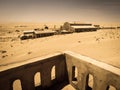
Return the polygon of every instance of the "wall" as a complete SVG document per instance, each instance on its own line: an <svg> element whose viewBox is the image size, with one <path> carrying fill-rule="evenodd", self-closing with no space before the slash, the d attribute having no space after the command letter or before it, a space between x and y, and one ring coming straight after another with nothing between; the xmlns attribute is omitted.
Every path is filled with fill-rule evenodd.
<svg viewBox="0 0 120 90"><path fill-rule="evenodd" d="M59 54L55 55L45 58L40 59L36 61L37 60L31 60L36 62L29 62L31 63L25 62L22 66L22 63L19 67L19 65L14 67L13 66L9 67L11 69L1 70L0 75L0 90L13 90L13 83L14 81L19 79L21 82L22 90L35 90L34 79L35 74L38 72L40 72L41 76L41 84L40 88L41 88L40 90L46 89L49 88L55 84L65 82L69 81L68 80L66 68L65 58L63 54ZM55 65L56 69L55 72L56 78L53 80L51 80L51 70L54 65Z"/></svg>
<svg viewBox="0 0 120 90"><path fill-rule="evenodd" d="M107 64L102 62L97 61L88 57L73 53L74 52L67 52L65 53L66 59L67 67L69 79L70 84L78 90L109 90L111 86L115 88L115 90L120 90L120 69ZM92 76L93 77L92 82L93 86L91 85L89 85L89 81L90 77L88 76ZM76 72L75 70L76 67Z"/></svg>
<svg viewBox="0 0 120 90"><path fill-rule="evenodd" d="M35 89L44 90L61 90L65 85L69 83L75 88L78 90L112 90L109 88L114 87L115 89L113 90L120 90L120 69L107 64L85 56L71 52L64 52L64 54L53 54L52 56L48 56L44 58L38 58L29 60L15 65L7 66L2 69L0 69L0 90L13 90L13 85L14 81L19 79L21 82L21 84L22 90L37 90ZM34 78L37 72L40 72L41 84L39 87L35 87L34 83ZM55 66L55 80L54 78L52 81L51 76L52 67ZM55 87L55 88L52 87L56 86Z"/></svg>

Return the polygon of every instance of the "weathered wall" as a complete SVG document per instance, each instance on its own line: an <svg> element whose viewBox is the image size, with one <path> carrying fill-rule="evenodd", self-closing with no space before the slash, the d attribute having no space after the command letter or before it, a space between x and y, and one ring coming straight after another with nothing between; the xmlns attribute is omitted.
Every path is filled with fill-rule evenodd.
<svg viewBox="0 0 120 90"><path fill-rule="evenodd" d="M67 67L69 79L70 84L74 87L79 90L88 90L88 76L90 73L93 77L93 85L92 90L110 90L106 88L111 85L112 86L116 88L116 90L120 90L120 69L117 68L112 66L95 60L88 57L87 57L77 54L70 52L66 52L65 55L66 57ZM72 68L75 67L76 67L78 71L77 72L76 82L74 84L74 82L73 78L75 73L74 72Z"/></svg>
<svg viewBox="0 0 120 90"><path fill-rule="evenodd" d="M41 76L41 88L42 90L52 86L53 85L59 83L61 83L68 80L66 68L65 58L63 54L60 54L55 56L44 58L43 58L40 60L30 63L26 63L23 65L18 66L14 67L11 66L11 68L6 70L1 71L0 74L0 90L13 90L13 82L18 79L21 81L22 89L23 90L35 90L34 81L34 77L37 72L40 72ZM51 80L51 70L54 65L55 65L56 69L55 73L56 75L56 76L55 80Z"/></svg>
<svg viewBox="0 0 120 90"><path fill-rule="evenodd" d="M38 58L23 62L18 65L6 66L5 68L1 69L0 70L0 90L13 90L13 83L14 81L19 79L21 82L22 90L35 90L34 79L35 76L37 72L40 72L41 80L41 85L39 89L40 90L61 90L60 88L58 89L57 84L59 87L61 83L65 82L69 83L75 88L79 90L92 90L87 87L91 87L92 89L93 90L109 90L108 87L110 85L116 88L116 90L120 90L120 69L112 66L95 60L88 57L83 56L72 52L65 52L65 54L57 54L43 58ZM56 78L53 80L51 80L51 73L52 67L55 65L56 68L55 71ZM89 79L89 74L93 76L93 85L92 87L88 85ZM51 89L52 86L56 86L57 88L55 89ZM76 69L77 67L77 71ZM77 72L77 76L76 74ZM69 78L69 82L68 80Z"/></svg>

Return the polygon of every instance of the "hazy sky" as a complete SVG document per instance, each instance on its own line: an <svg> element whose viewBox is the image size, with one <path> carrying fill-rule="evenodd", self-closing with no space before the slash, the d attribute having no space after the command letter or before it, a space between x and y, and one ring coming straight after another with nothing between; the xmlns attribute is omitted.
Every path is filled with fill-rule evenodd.
<svg viewBox="0 0 120 90"><path fill-rule="evenodd" d="M120 0L0 0L0 22L56 22L73 21L89 22L100 23L98 22L103 23L103 22L110 23L120 23Z"/></svg>

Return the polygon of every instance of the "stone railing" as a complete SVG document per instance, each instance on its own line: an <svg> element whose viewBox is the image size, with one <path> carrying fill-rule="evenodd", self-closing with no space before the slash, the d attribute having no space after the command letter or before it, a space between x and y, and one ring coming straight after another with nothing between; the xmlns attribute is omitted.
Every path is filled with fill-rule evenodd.
<svg viewBox="0 0 120 90"><path fill-rule="evenodd" d="M53 54L55 55L51 55L44 58L40 58L32 59L28 61L24 61L24 62L18 64L18 63L15 65L16 64L9 66L10 65L6 66L2 66L5 68L0 69L0 90L37 90L35 89L40 90L46 90L44 89L51 90L49 89L53 86L57 86L57 84L66 83L63 85L68 84L68 78L66 66L65 58L64 54ZM39 72L40 74L40 81L41 81L37 87L36 87L34 79L36 74L37 73ZM13 86L13 85L16 80L18 81L19 80L21 84L21 88L23 89L17 89L18 86ZM52 68L55 67L54 70L55 68L54 72L52 72ZM52 73L53 74L55 75L53 77ZM16 89L14 89L15 87L16 87Z"/></svg>
<svg viewBox="0 0 120 90"><path fill-rule="evenodd" d="M65 52L67 67L68 75L69 79L69 83L78 90L120 90L120 69L107 64L102 62L97 61L88 57L80 55L81 54L76 54L72 52Z"/></svg>
<svg viewBox="0 0 120 90"><path fill-rule="evenodd" d="M61 90L65 85L70 84L76 89L79 90L120 90L120 69L107 64L102 62L97 61L88 57L80 55L81 54L76 54L72 52L63 52L65 53L60 53L52 55L42 58L37 58L22 62L18 64L18 63L11 65L3 66L0 70L0 90L19 90L15 88L14 83L17 81L15 80L19 80L21 86L21 90ZM39 83L35 84L35 79L36 73L40 73L38 74L40 78ZM54 66L54 71L53 69Z"/></svg>

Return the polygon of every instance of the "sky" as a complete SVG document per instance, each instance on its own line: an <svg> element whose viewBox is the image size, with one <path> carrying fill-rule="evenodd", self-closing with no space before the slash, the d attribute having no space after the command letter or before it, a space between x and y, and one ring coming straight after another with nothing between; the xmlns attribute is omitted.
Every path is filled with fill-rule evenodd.
<svg viewBox="0 0 120 90"><path fill-rule="evenodd" d="M80 22L85 22L102 23L119 23L120 25L120 0L0 0L0 22L66 22L64 21L73 22L75 21Z"/></svg>

